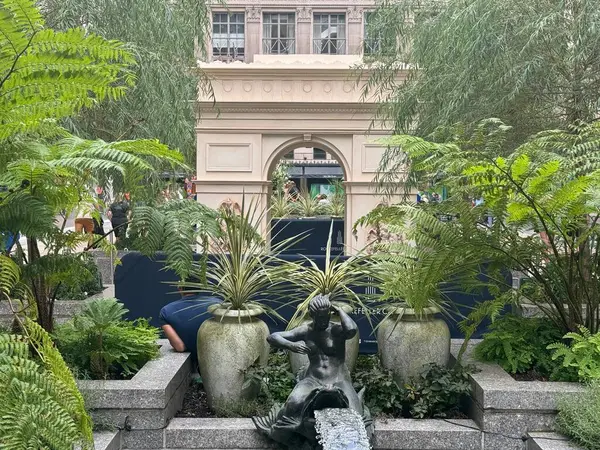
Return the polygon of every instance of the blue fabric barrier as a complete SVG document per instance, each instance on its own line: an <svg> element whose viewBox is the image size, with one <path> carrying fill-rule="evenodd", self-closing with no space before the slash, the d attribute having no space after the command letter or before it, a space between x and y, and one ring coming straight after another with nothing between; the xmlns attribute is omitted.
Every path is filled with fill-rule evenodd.
<svg viewBox="0 0 600 450"><path fill-rule="evenodd" d="M305 233L305 237L280 253L287 255L294 255L301 254L315 256L326 254L326 248L332 221L333 221L332 246L331 251L332 256L337 256L342 254L344 250L344 220L340 219L331 219L279 219L271 221L271 240L272 244L276 244L287 239L293 238Z"/></svg>
<svg viewBox="0 0 600 450"><path fill-rule="evenodd" d="M150 323L155 326L159 326L158 316L161 309L166 304L181 298L174 284L179 280L173 271L164 269L164 255L158 254L154 259L150 259L136 252L130 252L122 257L122 264L116 267L114 279L115 285L115 295L125 306L129 311L126 317L131 320L138 318L151 318ZM491 298L490 292L483 292L476 294L470 294L451 292L448 297L457 305L457 311L451 313L453 320L447 320L453 338L459 338L463 337L457 326L457 321L463 315L467 315L477 303ZM381 320L381 316L371 315L371 324L367 319L363 311L354 310L352 316L359 326L360 340L360 351L367 354L376 353L377 347L373 327ZM295 310L293 305L282 306L280 301L265 294L264 302L275 309L287 320L291 318ZM272 331L279 331L284 329L286 324L266 316L264 320ZM310 257L320 268L324 267L326 257L318 255ZM301 261L302 257L295 255L282 255L282 259L290 261ZM487 327L488 323L484 322L473 337L478 339ZM366 286L350 288L359 295L365 295Z"/></svg>

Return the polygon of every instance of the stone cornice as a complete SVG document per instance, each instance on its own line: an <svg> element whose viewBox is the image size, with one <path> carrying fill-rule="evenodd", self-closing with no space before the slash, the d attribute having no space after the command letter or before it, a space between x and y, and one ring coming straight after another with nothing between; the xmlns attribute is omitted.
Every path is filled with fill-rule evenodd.
<svg viewBox="0 0 600 450"><path fill-rule="evenodd" d="M216 113L242 113L246 112L255 113L329 113L333 112L340 113L373 113L377 108L377 104L371 103L319 103L273 102L244 102L228 103L196 102L196 108L207 110L212 110Z"/></svg>
<svg viewBox="0 0 600 450"><path fill-rule="evenodd" d="M262 8L279 7L291 8L304 7L317 9L346 8L350 6L359 6L372 9L376 7L376 0L329 0L325 2L321 2L313 0L228 0L226 4L228 8L258 6ZM224 7L223 3L217 0L209 0L209 6L218 7Z"/></svg>

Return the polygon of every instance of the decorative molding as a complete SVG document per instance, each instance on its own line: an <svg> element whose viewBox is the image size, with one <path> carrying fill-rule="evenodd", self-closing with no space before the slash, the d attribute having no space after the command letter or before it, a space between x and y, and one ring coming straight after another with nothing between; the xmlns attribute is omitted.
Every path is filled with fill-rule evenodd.
<svg viewBox="0 0 600 450"><path fill-rule="evenodd" d="M376 105L371 106L371 108L361 108L359 103L356 107L341 107L334 105L328 108L309 107L305 108L294 107L290 107L283 103L281 107L277 108L272 106L264 107L262 105L254 103L255 104L244 107L240 107L218 106L217 108L220 113L332 113L330 112L358 114L359 113L371 113L376 111ZM203 112L205 114L210 111L214 111L216 107L211 103L207 103L204 109L201 104L199 107ZM204 129L200 127L197 127L197 129Z"/></svg>
<svg viewBox="0 0 600 450"><path fill-rule="evenodd" d="M206 172L252 172L252 168L253 148L251 143L228 143L220 142L218 143L206 143L205 156L205 162Z"/></svg>
<svg viewBox="0 0 600 450"><path fill-rule="evenodd" d="M311 22L312 20L313 13L312 12L312 8L304 7L299 7L301 8L297 8L297 21L300 22Z"/></svg>
<svg viewBox="0 0 600 450"><path fill-rule="evenodd" d="M381 159L385 150L385 147L379 144L364 143L361 150L362 156L362 165L361 169L362 173L376 173Z"/></svg>
<svg viewBox="0 0 600 450"><path fill-rule="evenodd" d="M308 3L306 0L228 0L226 6L219 0L210 0L206 3L212 8L219 8L223 9L226 7L232 8L233 7L248 7L248 5L256 5L265 8L282 7L280 6L293 7L299 7ZM376 0L329 0L325 2L312 2L313 8L326 9L330 9L333 7L339 8L341 7L346 8L350 5L354 5L373 8L378 5Z"/></svg>
<svg viewBox="0 0 600 450"><path fill-rule="evenodd" d="M256 23L260 23L262 18L262 14L261 9L262 8L254 6L252 7L247 7L246 10L246 21L249 23L255 22Z"/></svg>
<svg viewBox="0 0 600 450"><path fill-rule="evenodd" d="M362 23L363 19L363 15L365 9L354 6L355 7L348 8L347 12L348 18L348 22L351 23Z"/></svg>

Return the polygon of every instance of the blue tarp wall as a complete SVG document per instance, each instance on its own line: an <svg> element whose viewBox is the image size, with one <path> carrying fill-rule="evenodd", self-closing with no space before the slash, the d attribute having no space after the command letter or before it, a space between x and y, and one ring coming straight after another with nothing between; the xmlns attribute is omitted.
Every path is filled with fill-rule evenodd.
<svg viewBox="0 0 600 450"><path fill-rule="evenodd" d="M161 308L168 303L177 300L180 296L174 284L179 280L173 271L164 270L164 255L159 254L152 260L136 252L132 252L125 255L122 259L122 264L117 267L115 273L115 295L129 310L128 319L151 318L150 324L158 325L158 315ZM454 320L448 320L452 337L457 338L463 337L456 324L461 314L466 315L476 303L490 298L490 294L486 291L475 295L453 293L449 295L458 307L458 312L453 314ZM360 353L373 353L377 351L376 341L372 327L362 311L355 311L352 315L359 326L360 338ZM277 322L270 318L264 318L272 331L277 331L285 328L285 324ZM294 310L293 306L289 305L278 310L280 314L288 320L292 317ZM310 257L319 267L323 268L325 263L325 257L320 255ZM265 302L275 308L279 308L281 303L265 294ZM283 255L282 259L293 261L302 260L299 255ZM359 295L364 295L366 287L362 286L352 288ZM484 323L474 337L479 337L488 324ZM373 325L377 324L380 317L371 316Z"/></svg>

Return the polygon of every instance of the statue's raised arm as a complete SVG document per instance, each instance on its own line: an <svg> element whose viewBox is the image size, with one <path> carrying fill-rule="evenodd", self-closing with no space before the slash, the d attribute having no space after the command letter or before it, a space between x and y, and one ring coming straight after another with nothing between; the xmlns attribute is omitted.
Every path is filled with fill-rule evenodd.
<svg viewBox="0 0 600 450"><path fill-rule="evenodd" d="M337 312L337 313L340 318L340 326L335 326L332 328L333 333L339 333L344 339L349 340L353 338L358 332L358 327L354 320L341 308L337 306L332 304L332 309Z"/></svg>

